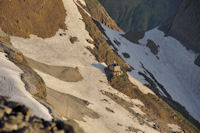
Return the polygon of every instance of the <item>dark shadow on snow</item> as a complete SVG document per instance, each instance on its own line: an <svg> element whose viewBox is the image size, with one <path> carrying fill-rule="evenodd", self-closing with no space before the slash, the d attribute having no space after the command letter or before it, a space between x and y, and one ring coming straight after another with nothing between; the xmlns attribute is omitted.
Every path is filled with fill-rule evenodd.
<svg viewBox="0 0 200 133"><path fill-rule="evenodd" d="M104 69L107 68L105 66L99 63L96 64L94 63L91 65L99 69L104 73L105 73Z"/></svg>

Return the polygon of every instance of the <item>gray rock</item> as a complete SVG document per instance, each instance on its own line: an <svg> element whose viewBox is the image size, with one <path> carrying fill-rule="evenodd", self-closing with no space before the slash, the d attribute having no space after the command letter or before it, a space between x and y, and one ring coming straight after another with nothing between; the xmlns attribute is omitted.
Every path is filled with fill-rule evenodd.
<svg viewBox="0 0 200 133"><path fill-rule="evenodd" d="M159 46L155 44L155 42L151 40L147 40L147 45L146 45L151 51L154 55L157 55L158 54L158 50Z"/></svg>

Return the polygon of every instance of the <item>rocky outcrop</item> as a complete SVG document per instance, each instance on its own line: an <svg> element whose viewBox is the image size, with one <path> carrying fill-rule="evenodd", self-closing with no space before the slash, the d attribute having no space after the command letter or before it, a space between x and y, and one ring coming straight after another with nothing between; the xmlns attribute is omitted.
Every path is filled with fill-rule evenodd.
<svg viewBox="0 0 200 133"><path fill-rule="evenodd" d="M139 42L138 41L144 37L145 33L145 31L142 31L138 32L128 32L125 34L123 36L130 41L134 43L139 44Z"/></svg>
<svg viewBox="0 0 200 133"><path fill-rule="evenodd" d="M73 127L69 125L62 121L54 120L50 121L46 121L42 119L32 115L32 110L21 104L15 102L9 101L10 100L4 97L0 97L0 132L11 132L30 133L45 133L49 132L54 133L74 133Z"/></svg>
<svg viewBox="0 0 200 133"><path fill-rule="evenodd" d="M177 9L173 16L170 17L160 28L161 30L165 32L165 34L173 37L177 39L187 48L199 53L200 51L200 7L200 1L198 0L183 0L182 2Z"/></svg>
<svg viewBox="0 0 200 133"><path fill-rule="evenodd" d="M153 54L156 55L157 55L159 51L158 50L159 46L155 44L155 42L151 40L147 40L146 48L147 46Z"/></svg>

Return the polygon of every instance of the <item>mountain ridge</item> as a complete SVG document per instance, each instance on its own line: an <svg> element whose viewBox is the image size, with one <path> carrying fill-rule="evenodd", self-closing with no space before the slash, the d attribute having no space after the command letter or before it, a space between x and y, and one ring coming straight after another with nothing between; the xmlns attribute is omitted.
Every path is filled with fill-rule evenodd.
<svg viewBox="0 0 200 133"><path fill-rule="evenodd" d="M100 0L98 1L102 4L109 14L122 29L126 32L131 32L146 31L156 27L157 26L163 23L173 12L176 8L180 2L180 0L158 0L160 1L154 0Z"/></svg>

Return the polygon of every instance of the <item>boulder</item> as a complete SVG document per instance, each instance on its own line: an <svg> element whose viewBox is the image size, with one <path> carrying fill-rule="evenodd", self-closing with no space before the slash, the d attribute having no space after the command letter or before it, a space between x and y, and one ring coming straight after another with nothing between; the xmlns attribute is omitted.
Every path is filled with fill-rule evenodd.
<svg viewBox="0 0 200 133"><path fill-rule="evenodd" d="M158 50L159 46L155 44L155 42L151 40L148 39L147 41L147 45L146 45L151 51L154 55L157 55L158 54Z"/></svg>

